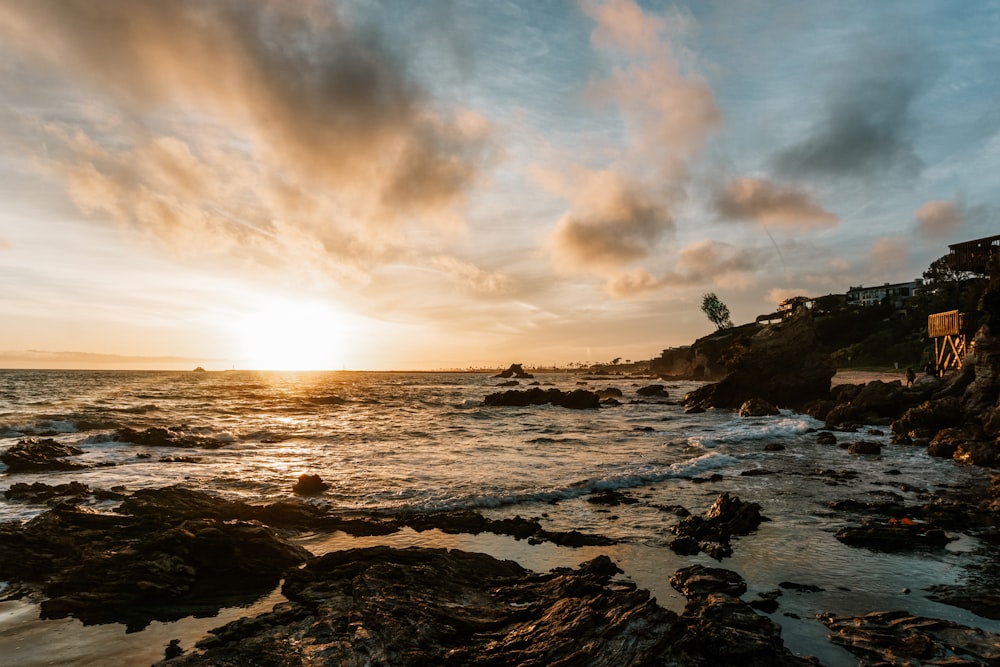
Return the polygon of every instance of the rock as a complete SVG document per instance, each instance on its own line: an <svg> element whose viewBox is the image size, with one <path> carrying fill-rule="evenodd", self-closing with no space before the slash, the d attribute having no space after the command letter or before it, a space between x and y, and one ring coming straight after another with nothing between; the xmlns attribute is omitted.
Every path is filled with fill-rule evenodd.
<svg viewBox="0 0 1000 667"><path fill-rule="evenodd" d="M606 388L596 392L599 398L602 400L614 398L622 398L623 394L622 390L617 388Z"/></svg>
<svg viewBox="0 0 1000 667"><path fill-rule="evenodd" d="M837 444L837 440L836 436L832 433L828 431L823 431L818 434L816 441L818 444L827 445L832 445Z"/></svg>
<svg viewBox="0 0 1000 667"><path fill-rule="evenodd" d="M88 498L92 497L98 500L118 500L124 498L124 494L111 490L91 489L88 485L74 481L65 484L53 485L36 482L31 484L23 483L15 483L4 492L4 497L10 500L37 503L56 501L61 502L70 501L78 503Z"/></svg>
<svg viewBox="0 0 1000 667"><path fill-rule="evenodd" d="M519 386L520 382L517 380L512 380L508 381L502 382L496 385L499 387L506 387Z"/></svg>
<svg viewBox="0 0 1000 667"><path fill-rule="evenodd" d="M513 377L523 379L532 379L534 376L524 370L522 364L515 363L506 369L493 377L500 378L509 378Z"/></svg>
<svg viewBox="0 0 1000 667"><path fill-rule="evenodd" d="M864 547L873 551L892 552L912 551L923 548L941 548L958 538L949 537L943 530L929 527L913 522L908 523L892 520L891 524L871 520L860 526L850 526L839 529L835 535L838 540L850 546Z"/></svg>
<svg viewBox="0 0 1000 667"><path fill-rule="evenodd" d="M785 649L780 637L782 627L773 621L756 613L750 605L737 598L747 589L745 583L737 573L726 570L695 565L675 572L670 581L671 585L685 595L687 603L680 619L685 632L672 643L672 651L677 657L674 661L663 664L709 666L719 665L796 666L816 664L809 659L796 657Z"/></svg>
<svg viewBox="0 0 1000 667"><path fill-rule="evenodd" d="M747 589L746 583L738 573L725 569L708 567L696 564L678 570L670 578L669 583L673 588L681 593L688 599L705 596L716 593L722 593L735 597L739 597L745 593Z"/></svg>
<svg viewBox="0 0 1000 667"><path fill-rule="evenodd" d="M771 416L780 414L779 408L765 400L757 398L753 398L746 401L740 406L738 414L742 417L750 417Z"/></svg>
<svg viewBox="0 0 1000 667"><path fill-rule="evenodd" d="M282 656L279 664L410 665L508 665L542 666L550 664L631 665L664 663L669 655L669 638L676 633L677 615L656 605L647 592L626 583L609 583L620 570L604 555L573 570L562 570L543 575L530 573L513 562L456 550L376 547L328 553L289 575L282 590L290 602L270 613L245 621L238 621L213 631L216 637L197 644L200 651L176 658L170 665L259 664L262 655Z"/></svg>
<svg viewBox="0 0 1000 667"><path fill-rule="evenodd" d="M115 431L112 437L116 441L145 446L158 447L196 448L217 449L223 446L224 442L211 438L199 436L186 436L173 429L168 429L153 427L140 431L127 427Z"/></svg>
<svg viewBox="0 0 1000 667"><path fill-rule="evenodd" d="M910 408L898 419L892 423L891 428L894 435L899 436L910 434L918 430L925 430L937 431L944 428L958 426L961 420L961 408L959 400L955 397L946 397L939 399L926 401L917 406Z"/></svg>
<svg viewBox="0 0 1000 667"><path fill-rule="evenodd" d="M733 343L726 362L727 375L719 382L706 385L685 395L684 402L685 407L714 407L735 409L750 398L761 398L779 406L800 407L813 400L827 397L836 368L829 355L818 352L815 329L809 309L800 309L797 314L778 324L767 325L751 336Z"/></svg>
<svg viewBox="0 0 1000 667"><path fill-rule="evenodd" d="M978 440L971 440L960 443L956 449L952 458L959 463L987 467L995 466L1000 460L1000 444L997 442Z"/></svg>
<svg viewBox="0 0 1000 667"><path fill-rule="evenodd" d="M1000 635L942 620L912 615L905 611L881 611L853 617L824 613L816 616L832 631L831 640L860 658L861 664L902 665L917 667L936 665L973 665L996 664L1000 661Z"/></svg>
<svg viewBox="0 0 1000 667"><path fill-rule="evenodd" d="M289 602L255 618L236 621L211 632L214 636L162 667L211 664L261 664L263 656L274 656L275 665L329 664L356 665L460 665L472 667L575 665L594 667L737 664L786 666L811 664L792 655L782 644L777 626L734 598L720 594L697 598L682 617L657 605L647 592L626 581L611 579L621 571L604 555L571 570L562 568L543 575L529 572L512 562L455 550L374 547L329 553L288 574L282 590Z"/></svg>
<svg viewBox="0 0 1000 667"><path fill-rule="evenodd" d="M639 501L635 498L627 494L620 491L609 489L604 489L595 492L586 498L586 501L591 504L609 506L618 506L624 504L637 504Z"/></svg>
<svg viewBox="0 0 1000 667"><path fill-rule="evenodd" d="M188 616L212 613L223 606L250 602L274 587L286 569L305 560L310 554L259 523L210 519L150 521L140 517L100 514L61 504L23 524L16 522L0 524L0 578L36 586L46 598L41 604L42 619L74 616L85 624L119 622L134 632L153 620L170 621Z"/></svg>
<svg viewBox="0 0 1000 667"><path fill-rule="evenodd" d="M328 489L330 485L322 480L319 475L301 474L292 489L294 493L302 495L316 495L321 493Z"/></svg>
<svg viewBox="0 0 1000 667"><path fill-rule="evenodd" d="M50 438L45 439L25 439L12 446L0 455L0 461L7 465L7 473L17 473L82 469L89 467L84 464L65 460L65 457L76 456L84 453L82 449L74 446L60 443Z"/></svg>
<svg viewBox="0 0 1000 667"><path fill-rule="evenodd" d="M518 539L526 539L530 542L550 542L557 545L574 547L587 546L604 546L617 543L617 541L600 535L589 535L574 531L546 531L536 519L524 519L520 516L504 519L489 519L472 510L441 513L419 513L403 517L399 521L399 525L409 527L419 532L435 529L452 534L478 534L486 532L512 536Z"/></svg>
<svg viewBox="0 0 1000 667"><path fill-rule="evenodd" d="M766 520L760 513L760 505L743 501L725 491L716 500L703 516L692 515L685 518L671 530L679 539L672 541L670 545L671 549L683 555L690 555L695 545L717 561L732 554L732 550L730 542L732 537L738 535L746 535L756 530L761 522Z"/></svg>
<svg viewBox="0 0 1000 667"><path fill-rule="evenodd" d="M669 397L664 385L660 384L653 384L651 385L643 386L636 390L637 395L647 397L662 397L664 398Z"/></svg>
<svg viewBox="0 0 1000 667"><path fill-rule="evenodd" d="M1000 592L994 580L989 583L977 582L971 585L935 585L928 588L931 594L927 596L929 600L965 609L985 618L1000 620Z"/></svg>
<svg viewBox="0 0 1000 667"><path fill-rule="evenodd" d="M861 423L881 423L887 420L896 418L907 409L921 400L922 395L905 389L899 380L886 383L879 380L875 380L866 384L847 402L841 402L826 415L827 427L836 428Z"/></svg>
<svg viewBox="0 0 1000 667"><path fill-rule="evenodd" d="M976 332L970 359L966 358L966 365L971 365L974 372L974 378L962 394L961 401L963 412L967 415L982 415L996 407L1000 398L1000 340L993 335L988 326L983 326Z"/></svg>
<svg viewBox="0 0 1000 667"><path fill-rule="evenodd" d="M769 443L764 447L764 451L769 452L785 451L786 447L780 443Z"/></svg>
<svg viewBox="0 0 1000 667"><path fill-rule="evenodd" d="M524 407L534 405L550 404L571 409L596 409L600 407L600 400L597 394L591 391L580 389L566 392L553 388L548 389L532 388L525 390L511 390L487 395L482 402L483 406L505 406Z"/></svg>
<svg viewBox="0 0 1000 667"><path fill-rule="evenodd" d="M856 441L858 442L851 443L848 448L849 453L857 455L876 455L881 454L881 446L879 443L871 441Z"/></svg>

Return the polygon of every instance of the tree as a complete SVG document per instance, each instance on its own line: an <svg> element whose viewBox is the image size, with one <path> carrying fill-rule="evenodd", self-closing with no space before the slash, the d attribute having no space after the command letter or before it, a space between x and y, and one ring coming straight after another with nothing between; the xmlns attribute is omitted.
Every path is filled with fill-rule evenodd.
<svg viewBox="0 0 1000 667"><path fill-rule="evenodd" d="M701 308L708 318L716 327L718 332L724 329L733 328L729 308L719 299L715 293L704 293Z"/></svg>

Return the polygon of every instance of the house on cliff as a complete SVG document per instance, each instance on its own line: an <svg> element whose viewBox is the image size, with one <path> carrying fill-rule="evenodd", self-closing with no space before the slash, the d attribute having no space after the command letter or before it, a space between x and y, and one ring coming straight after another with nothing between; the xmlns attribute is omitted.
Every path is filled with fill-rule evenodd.
<svg viewBox="0 0 1000 667"><path fill-rule="evenodd" d="M851 286L847 292L847 305L855 307L868 307L881 305L888 301L896 309L903 309L909 300L923 287L923 279L916 279L909 282L892 284L888 283L875 287Z"/></svg>

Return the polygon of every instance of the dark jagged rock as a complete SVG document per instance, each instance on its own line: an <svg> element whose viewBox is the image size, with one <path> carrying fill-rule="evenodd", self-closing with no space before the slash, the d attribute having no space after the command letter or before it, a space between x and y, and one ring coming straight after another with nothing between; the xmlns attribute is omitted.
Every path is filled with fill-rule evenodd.
<svg viewBox="0 0 1000 667"><path fill-rule="evenodd" d="M718 561L732 554L731 540L733 536L746 535L756 530L761 522L766 520L760 513L760 505L743 501L725 491L716 500L703 516L690 515L671 529L679 537L670 543L671 550L683 555L690 555L701 550Z"/></svg>
<svg viewBox="0 0 1000 667"><path fill-rule="evenodd" d="M319 494L327 490L330 485L322 480L319 475L301 474L292 489L294 493L302 495L314 495Z"/></svg>
<svg viewBox="0 0 1000 667"><path fill-rule="evenodd" d="M524 407L534 405L550 404L571 409L596 409L600 407L600 399L598 395L591 391L580 389L566 392L553 388L548 389L532 388L524 391L512 390L487 395L483 401L483 406L503 406Z"/></svg>
<svg viewBox="0 0 1000 667"><path fill-rule="evenodd" d="M667 398L669 395L664 385L660 384L654 384L650 385L644 386L636 390L637 395L647 397L656 397Z"/></svg>
<svg viewBox="0 0 1000 667"><path fill-rule="evenodd" d="M170 665L233 664L261 664L261 656L281 656L281 665L329 664L436 665L509 665L539 666L552 664L635 665L663 662L676 631L677 615L657 606L647 593L628 583L611 583L611 577L620 572L607 557L600 557L574 570L561 570L545 575L532 574L511 561L501 561L487 555L432 549L374 547L330 553L289 574L282 590L290 602L272 612L248 621L238 621L213 631L216 637L198 644L202 652L176 658Z"/></svg>
<svg viewBox="0 0 1000 667"><path fill-rule="evenodd" d="M615 398L615 399L623 397L623 393L621 389L615 388L606 388L596 392L598 396L601 400Z"/></svg>
<svg viewBox="0 0 1000 667"><path fill-rule="evenodd" d="M114 432L113 439L117 441L145 446L158 447L194 448L218 449L223 446L223 442L215 439L201 436L191 436L183 435L175 430L156 427L153 427L138 431L129 427L125 427Z"/></svg>
<svg viewBox="0 0 1000 667"><path fill-rule="evenodd" d="M31 484L23 483L15 483L4 492L4 497L10 500L38 503L56 501L70 501L79 503L88 498L92 497L98 500L120 500L126 496L114 490L94 489L85 484L74 481L65 484L53 485L37 482Z"/></svg>
<svg viewBox="0 0 1000 667"><path fill-rule="evenodd" d="M41 604L41 618L61 618L72 615L86 624L120 622L132 630L142 629L152 620L171 621L187 616L215 614L221 606L250 602L275 586L286 569L310 556L304 549L287 542L265 526L255 522L192 519L165 523L129 516L99 514L70 505L59 505L26 523L15 522L0 524L0 578L36 586L46 598Z"/></svg>
<svg viewBox="0 0 1000 667"><path fill-rule="evenodd" d="M548 542L563 546L575 547L586 546L604 546L617 543L617 541L600 535L589 535L574 531L546 531L536 519L525 519L519 516L505 519L489 519L474 511L468 510L447 513L414 514L399 519L398 525L407 526L418 531L437 529L449 534L472 534L489 533L513 536L517 539L526 539L533 542Z"/></svg>
<svg viewBox="0 0 1000 667"><path fill-rule="evenodd" d="M835 535L838 540L850 546L864 547L873 551L896 552L941 548L958 538L949 537L943 530L912 522L896 521L890 522L867 521L861 526L849 526L839 529Z"/></svg>
<svg viewBox="0 0 1000 667"><path fill-rule="evenodd" d="M817 616L832 632L831 640L860 658L864 664L895 665L914 667L949 665L957 666L974 665L992 665L1000 663L1000 635L938 619L914 616L905 611L881 611L854 617L824 613Z"/></svg>
<svg viewBox="0 0 1000 667"><path fill-rule="evenodd" d="M756 613L751 605L737 599L746 589L746 584L737 572L694 565L675 572L670 581L671 585L686 596L687 603L680 619L685 632L672 643L672 653L677 656L674 661L664 664L708 666L721 665L747 665L761 667L772 665L778 667L811 665L816 663L812 660L795 656L782 645L780 624Z"/></svg>
<svg viewBox="0 0 1000 667"><path fill-rule="evenodd" d="M913 437L916 431L931 430L936 431L949 427L958 426L961 420L961 406L957 397L946 397L941 399L926 401L917 406L910 408L898 419L892 423L891 428L893 434L897 437L907 435Z"/></svg>
<svg viewBox="0 0 1000 667"><path fill-rule="evenodd" d="M532 379L534 376L523 369L523 365L515 363L500 373L494 376L496 378L510 378L512 377L524 379Z"/></svg>
<svg viewBox="0 0 1000 667"><path fill-rule="evenodd" d="M837 428L862 423L868 424L889 423L909 408L922 400L922 394L915 393L903 387L900 381L885 382L876 379L866 384L847 401L840 402L826 414L826 427Z"/></svg>
<svg viewBox="0 0 1000 667"><path fill-rule="evenodd" d="M742 417L750 417L771 416L780 414L779 410L775 405L763 399L757 398L746 400L740 407L738 413Z"/></svg>
<svg viewBox="0 0 1000 667"><path fill-rule="evenodd" d="M720 382L706 385L686 395L683 402L686 407L714 407L736 409L749 398L761 398L779 406L800 407L812 400L828 397L836 367L829 355L818 352L815 329L809 309L800 309L797 314L778 324L765 326L748 338L737 340L730 350L725 364L728 373Z"/></svg>
<svg viewBox="0 0 1000 667"><path fill-rule="evenodd" d="M563 568L546 574L530 573L511 561L501 561L487 555L435 549L373 547L329 553L288 574L282 591L289 601L254 619L242 619L211 631L214 636L166 665L239 664L295 665L317 664L473 667L584 665L591 667L625 667L654 664L698 667L722 664L789 666L811 664L790 654L783 646L777 626L734 598L720 594L697 598L683 617L664 609L632 583L611 579L621 571L604 555L571 570Z"/></svg>
<svg viewBox="0 0 1000 667"><path fill-rule="evenodd" d="M25 439L12 446L0 455L0 461L7 465L7 473L17 473L82 469L89 467L84 464L66 460L67 457L83 454L83 450L77 447L60 443L50 438L44 439Z"/></svg>

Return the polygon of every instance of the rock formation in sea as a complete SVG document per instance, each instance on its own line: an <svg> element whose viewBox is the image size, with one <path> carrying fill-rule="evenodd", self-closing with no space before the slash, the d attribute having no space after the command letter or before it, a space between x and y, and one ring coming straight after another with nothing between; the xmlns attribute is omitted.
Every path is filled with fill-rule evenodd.
<svg viewBox="0 0 1000 667"><path fill-rule="evenodd" d="M720 381L704 385L683 397L686 408L704 409L712 407L737 409L749 399L763 399L780 407L798 408L810 401L828 396L836 367L830 356L817 350L815 326L808 309L798 309L795 315L779 323L765 326L751 335L735 339L724 357L725 375Z"/></svg>
<svg viewBox="0 0 1000 667"><path fill-rule="evenodd" d="M505 370L493 377L498 378L511 378L511 377L523 379L530 379L534 377L533 375L525 371L522 364L514 363Z"/></svg>
<svg viewBox="0 0 1000 667"><path fill-rule="evenodd" d="M595 409L600 407L600 398L597 393L582 389L566 392L555 388L543 389L535 387L524 391L512 390L490 394L483 399L483 406L507 406L522 407L549 404L572 409Z"/></svg>

